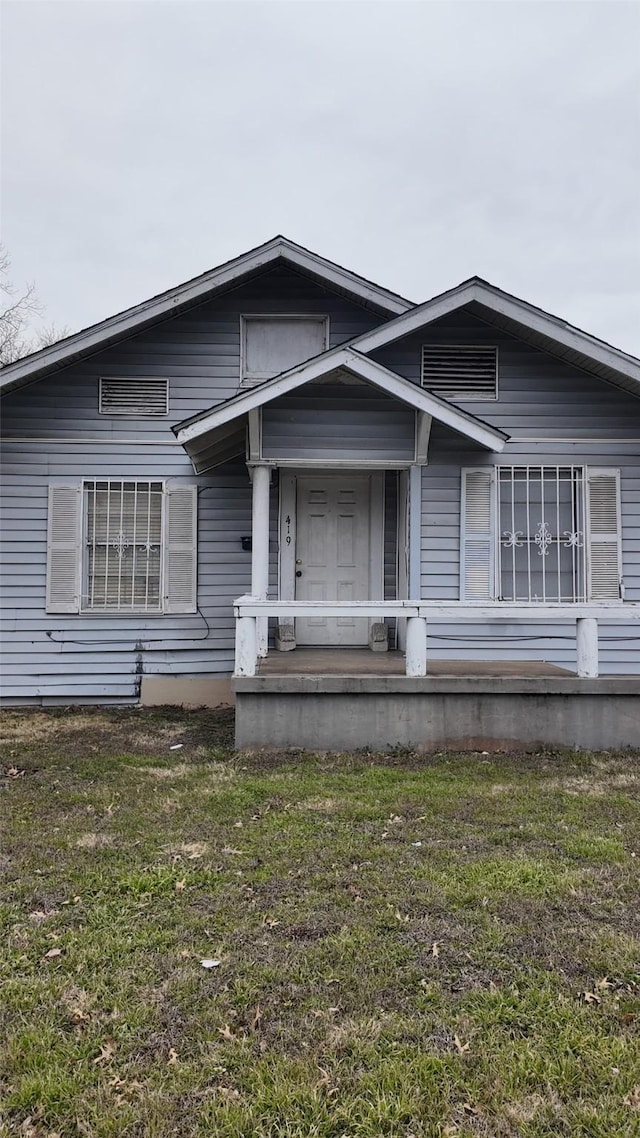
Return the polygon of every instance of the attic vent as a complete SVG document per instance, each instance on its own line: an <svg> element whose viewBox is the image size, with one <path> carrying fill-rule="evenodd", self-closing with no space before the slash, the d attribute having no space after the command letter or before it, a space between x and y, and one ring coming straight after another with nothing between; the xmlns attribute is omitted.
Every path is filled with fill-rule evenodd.
<svg viewBox="0 0 640 1138"><path fill-rule="evenodd" d="M99 409L101 414L114 416L119 415L143 418L163 416L168 413L168 393L169 384L167 378L100 378Z"/></svg>
<svg viewBox="0 0 640 1138"><path fill-rule="evenodd" d="M497 398L497 348L493 346L470 346L431 344L422 346L422 386L434 393L448 399L463 400L485 400Z"/></svg>

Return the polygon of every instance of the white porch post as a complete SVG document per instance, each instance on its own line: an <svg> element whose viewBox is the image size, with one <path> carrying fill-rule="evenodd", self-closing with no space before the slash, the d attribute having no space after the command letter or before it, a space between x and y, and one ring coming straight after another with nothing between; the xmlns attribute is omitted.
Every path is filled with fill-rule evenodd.
<svg viewBox="0 0 640 1138"><path fill-rule="evenodd" d="M407 621L406 642L406 663L405 668L407 676L419 677L427 675L427 653L426 649L427 623L423 617L409 617Z"/></svg>
<svg viewBox="0 0 640 1138"><path fill-rule="evenodd" d="M235 666L234 675L239 677L246 676L255 676L257 668L257 641L256 630L257 618L249 616L236 617L235 660Z"/></svg>
<svg viewBox="0 0 640 1138"><path fill-rule="evenodd" d="M269 531L270 509L270 468L265 465L255 465L252 469L252 551L251 574L251 595L258 599L266 599L268 591L269 577ZM268 649L268 617L258 617L256 621L257 653L260 658L266 656Z"/></svg>
<svg viewBox="0 0 640 1138"><path fill-rule="evenodd" d="M599 675L598 662L598 623L595 617L583 617L576 620L576 639L577 673L579 677L594 678Z"/></svg>

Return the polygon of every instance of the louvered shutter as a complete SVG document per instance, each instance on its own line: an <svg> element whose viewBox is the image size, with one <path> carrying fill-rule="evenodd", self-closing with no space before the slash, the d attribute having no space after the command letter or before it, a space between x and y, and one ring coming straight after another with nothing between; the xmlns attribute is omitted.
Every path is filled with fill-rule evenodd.
<svg viewBox="0 0 640 1138"><path fill-rule="evenodd" d="M170 613L191 613L197 611L197 488L192 485L169 484L166 491L165 506L164 567L164 611Z"/></svg>
<svg viewBox="0 0 640 1138"><path fill-rule="evenodd" d="M590 467L587 471L587 519L589 570L589 600L619 600L622 595L621 536L619 478L619 470Z"/></svg>
<svg viewBox="0 0 640 1138"><path fill-rule="evenodd" d="M494 477L492 469L462 469L461 534L461 554L460 587L461 599L472 602L492 600L494 595Z"/></svg>
<svg viewBox="0 0 640 1138"><path fill-rule="evenodd" d="M80 602L82 571L82 488L80 484L51 483L49 487L48 498L46 600L46 612L51 613L77 613L80 609Z"/></svg>

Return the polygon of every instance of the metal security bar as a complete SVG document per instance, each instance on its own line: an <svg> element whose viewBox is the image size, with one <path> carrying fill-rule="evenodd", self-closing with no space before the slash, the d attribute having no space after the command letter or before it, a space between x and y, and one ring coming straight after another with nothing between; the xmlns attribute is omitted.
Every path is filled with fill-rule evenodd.
<svg viewBox="0 0 640 1138"><path fill-rule="evenodd" d="M108 480L84 482L86 553L85 588L83 596L83 609L157 611L161 609L162 522L163 482Z"/></svg>
<svg viewBox="0 0 640 1138"><path fill-rule="evenodd" d="M497 564L497 591L501 601L547 602L578 602L587 599L587 576L585 546L585 467L570 466L503 466L498 469L498 504L499 534Z"/></svg>

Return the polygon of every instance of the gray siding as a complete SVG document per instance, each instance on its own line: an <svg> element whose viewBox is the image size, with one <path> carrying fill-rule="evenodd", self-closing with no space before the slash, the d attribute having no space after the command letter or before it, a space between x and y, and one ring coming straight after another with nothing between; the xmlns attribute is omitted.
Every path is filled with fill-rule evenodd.
<svg viewBox="0 0 640 1138"><path fill-rule="evenodd" d="M420 383L421 344L429 343L489 344L498 346L498 400L459 401L459 406L489 424L505 431L511 436L540 437L621 438L637 437L640 412L640 399L610 384L529 345L461 310L418 333L373 353L373 358L415 383Z"/></svg>
<svg viewBox="0 0 640 1138"><path fill-rule="evenodd" d="M329 316L330 347L334 347L376 325L377 321L372 313L295 273L276 268L212 301L131 338L45 380L6 395L3 401L3 435L10 436L24 434L74 439L96 436L108 440L139 438L157 442L174 441L169 427L236 394L240 383L240 314L258 313L311 313ZM98 414L99 376L170 378L170 414L163 419L134 419L112 418Z"/></svg>
<svg viewBox="0 0 640 1138"><path fill-rule="evenodd" d="M263 453L265 457L286 459L297 458L354 459L365 456L369 459L411 461L415 452L415 420L414 411L367 384L316 383L275 400L263 408Z"/></svg>
<svg viewBox="0 0 640 1138"><path fill-rule="evenodd" d="M6 444L4 459L11 472L3 479L4 535L2 555L2 579L3 699L70 697L135 698L142 674L203 675L228 674L233 664L234 626L231 604L233 597L250 589L250 553L242 551L240 538L251 529L251 490L245 464L227 465L211 475L199 478L198 612L192 615L128 616L105 614L45 615L47 488L49 478L99 477L115 469L136 474L194 481L193 471L180 453L156 451L144 462L134 466L126 449L112 455L112 462L86 454L73 463L61 453L53 455L46 474L28 472L28 460L21 462L12 444Z"/></svg>
<svg viewBox="0 0 640 1138"><path fill-rule="evenodd" d="M503 429L512 439L500 456L472 446L462 437L434 424L429 453L429 465L423 470L422 549L421 594L427 599L459 600L461 467L496 463L557 464L568 462L621 468L621 480L623 569L627 601L640 601L640 399L525 343L463 310L373 354L376 360L419 384L422 343L494 344L498 347L499 375L497 401L462 401L459 405L487 423ZM509 627L500 621L488 626L433 623L428 648L434 659L541 659L575 669L575 625L539 624ZM600 629L600 662L603 673L640 673L640 630L637 625L615 623Z"/></svg>
<svg viewBox="0 0 640 1138"><path fill-rule="evenodd" d="M241 549L241 536L251 533L251 487L244 462L229 463L198 479L170 429L172 424L235 394L240 382L240 314L254 312L311 312L329 315L332 347L377 324L374 314L296 274L276 268L223 296L46 379L5 396L3 401L2 494L2 579L3 698L10 701L131 700L137 698L141 675L207 676L228 675L233 666L234 639L233 598L249 590L251 553ZM47 491L50 480L109 477L181 478L198 484L198 614L184 616L46 615L45 610ZM170 415L162 419L109 418L98 414L98 377L102 375L170 377ZM273 490L272 554L273 584L277 578L277 482Z"/></svg>
<svg viewBox="0 0 640 1138"><path fill-rule="evenodd" d="M626 601L640 601L640 448L637 442L598 442L594 440L576 441L570 444L549 439L534 447L529 443L510 442L500 456L470 447L455 433L434 427L429 464L423 471L422 543L421 591L425 599L459 600L461 467L497 464L560 464L569 460L576 464L617 467L621 470L622 552ZM438 622L433 624L428 647L434 659L543 660L571 669L575 669L575 624L536 623L510 626L500 621L489 625L455 625ZM638 674L640 670L640 629L637 624L616 622L600 628L600 666L605 674ZM627 436L635 432L640 437L640 400L635 419L628 423Z"/></svg>
<svg viewBox="0 0 640 1138"><path fill-rule="evenodd" d="M221 676L232 670L234 629L232 599L249 589L251 553L242 551L240 537L251 532L251 488L244 462L231 462L198 479L170 430L171 424L235 394L239 384L240 314L254 312L316 312L330 315L331 347L375 325L373 314L287 270L275 269L225 295L44 380L6 396L3 402L3 548L2 571L3 697L12 700L135 700L142 674ZM628 600L640 601L640 401L463 313L430 329L428 335L446 341L499 343L500 391L497 402L469 402L467 410L513 436L502 457L471 447L463 437L434 426L428 467L423 470L423 596L458 600L460 468L492 462L576 462L620 467L623 517L623 564ZM54 479L106 477L182 478L199 484L198 614L186 616L49 616L44 613L48 482ZM309 392L315 415L307 416L307 393L275 406L266 416L268 443L293 454L295 438L322 439L321 456L337 453L381 453L375 447L406 446L405 412L391 406L375 393L341 384L338 414L325 393ZM434 658L545 659L571 668L575 665L574 630L570 625L509 629L499 623L487 627L433 624L429 647ZM165 420L109 418L98 415L98 376L105 375L170 377L170 414ZM600 631L604 672L640 672L639 629L615 624ZM395 595L395 474L386 475L385 595ZM418 383L421 335L376 354L388 366ZM271 582L277 582L277 479L272 490ZM310 430L323 422L324 435Z"/></svg>

